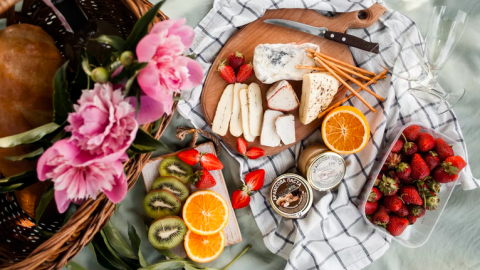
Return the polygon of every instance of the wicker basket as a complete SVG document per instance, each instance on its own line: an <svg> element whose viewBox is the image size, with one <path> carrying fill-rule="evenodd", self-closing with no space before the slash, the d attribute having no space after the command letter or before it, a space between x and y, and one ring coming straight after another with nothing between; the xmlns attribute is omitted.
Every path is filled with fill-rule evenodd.
<svg viewBox="0 0 480 270"><path fill-rule="evenodd" d="M60 227L59 223L55 224L35 224L35 220L27 216L15 201L13 193L0 195L0 239L0 243L0 269L58 269L64 266L86 245L91 241L95 234L107 224L114 210L114 204L108 200L103 193L95 201L90 199L84 202L66 224ZM146 0L76 0L91 19L99 19L107 21L115 26L125 39L138 18L153 6ZM0 18L7 18L7 25L18 23L28 23L42 27L55 41L60 52L65 31L51 9L40 0L23 0L21 12L15 12L13 6L18 0L0 0ZM128 191L132 188L136 182L144 165L150 158L152 154L142 154L135 157L126 162L124 166L128 181ZM173 117L171 115L163 118L155 137L159 138ZM47 237L40 235L35 226L36 225L46 231L56 232L53 236ZM169 19L160 12L155 20L159 21ZM175 101L173 109L177 106ZM147 124L144 128L149 128Z"/></svg>

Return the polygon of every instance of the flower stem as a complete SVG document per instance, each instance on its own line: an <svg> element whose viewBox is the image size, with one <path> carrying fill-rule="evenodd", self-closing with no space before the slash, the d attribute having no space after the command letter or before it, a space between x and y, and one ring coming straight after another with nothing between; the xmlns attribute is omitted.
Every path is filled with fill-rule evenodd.
<svg viewBox="0 0 480 270"><path fill-rule="evenodd" d="M228 268L237 260L245 254L252 246L250 245L248 245L245 249L226 266L221 270L226 270Z"/></svg>

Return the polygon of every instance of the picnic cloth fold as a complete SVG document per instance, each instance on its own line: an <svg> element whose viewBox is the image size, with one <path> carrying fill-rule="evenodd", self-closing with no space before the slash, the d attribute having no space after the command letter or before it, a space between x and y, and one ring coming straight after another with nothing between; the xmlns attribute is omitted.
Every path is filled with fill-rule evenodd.
<svg viewBox="0 0 480 270"><path fill-rule="evenodd" d="M285 219L274 212L269 204L268 195L270 184L277 176L287 172L296 172L295 164L300 152L311 143L322 141L319 129L305 139L288 149L274 156L260 158L256 160L247 160L226 147L230 154L238 160L241 169L240 174L241 178L251 171L262 168L267 172L263 188L252 196L250 206L257 224L263 235L265 244L270 251L287 259L286 269L360 269L370 264L384 254L391 242L390 238L377 232L366 224L359 210L360 196L364 184L371 175L374 164L379 161L379 154L395 138L394 129L412 121L419 122L444 134L461 144L466 153L466 147L457 118L452 110L440 115L435 114L436 102L428 101L417 98L407 90L412 87L409 82L395 77L389 72L387 78L368 87L386 99L382 103L363 91L362 96L376 109L377 113L371 113L365 105L355 97L344 104L354 106L364 113L368 120L371 132L371 139L365 149L356 154L344 156L348 168L344 178L336 191L322 192L315 192L313 207L305 217L298 219ZM206 76L217 55L229 38L243 26L259 18L269 9L291 8L314 9L324 14L352 11L367 8L377 2L373 0L332 0L328 1L310 0L218 0L214 4L213 8L195 29L196 37L190 50L202 66ZM403 46L405 38L422 50L424 45L423 40L414 22L402 14L388 9L375 24L365 29L349 29L346 33L380 44L380 54L374 55L350 47L356 65L368 70L378 73L398 60L414 72L419 62L418 56L409 49ZM178 111L198 128L211 130L202 113L200 100L203 84L183 94L184 100L179 103ZM479 182L473 178L469 166L460 180L462 187L466 190L480 187Z"/></svg>

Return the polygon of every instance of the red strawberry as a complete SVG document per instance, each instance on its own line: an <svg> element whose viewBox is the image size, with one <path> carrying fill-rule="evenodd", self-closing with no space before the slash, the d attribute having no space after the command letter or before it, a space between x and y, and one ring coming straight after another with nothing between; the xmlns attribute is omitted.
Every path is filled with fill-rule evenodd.
<svg viewBox="0 0 480 270"><path fill-rule="evenodd" d="M405 229L409 224L409 221L405 218L399 217L392 215L390 215L390 220L386 227L386 230L393 236L398 236L402 234Z"/></svg>
<svg viewBox="0 0 480 270"><path fill-rule="evenodd" d="M399 177L397 176L395 171L389 171L387 174L388 177L394 180L395 180L396 183L399 184L401 183L401 181Z"/></svg>
<svg viewBox="0 0 480 270"><path fill-rule="evenodd" d="M380 183L383 178L384 174L383 173L379 173L377 176L376 181L375 179L374 186L377 187L378 187Z"/></svg>
<svg viewBox="0 0 480 270"><path fill-rule="evenodd" d="M370 215L374 214L376 211L377 210L378 204L377 202L373 202L367 201L365 205L365 214Z"/></svg>
<svg viewBox="0 0 480 270"><path fill-rule="evenodd" d="M194 184L196 188L201 189L205 189L213 187L216 185L216 181L212 175L206 170L200 170L195 173L195 175Z"/></svg>
<svg viewBox="0 0 480 270"><path fill-rule="evenodd" d="M382 171L387 171L388 169L392 169L396 168L401 161L401 157L399 154L395 153L390 153L386 159L384 164L382 168Z"/></svg>
<svg viewBox="0 0 480 270"><path fill-rule="evenodd" d="M439 165L440 161L440 160L437 153L433 151L430 151L424 155L423 158L430 170L432 170Z"/></svg>
<svg viewBox="0 0 480 270"><path fill-rule="evenodd" d="M234 83L235 83L236 79L234 71L232 67L225 64L226 60L222 60L218 68L219 73L220 71L220 76L227 82L231 84Z"/></svg>
<svg viewBox="0 0 480 270"><path fill-rule="evenodd" d="M413 186L401 186L399 190L399 195L402 200L406 203L412 204L415 205L423 205L423 201L419 193L415 187Z"/></svg>
<svg viewBox="0 0 480 270"><path fill-rule="evenodd" d="M426 194L426 197L424 206L426 210L435 210L438 206L440 201L438 197L435 193L430 191L430 192Z"/></svg>
<svg viewBox="0 0 480 270"><path fill-rule="evenodd" d="M420 127L416 126L415 124L404 129L403 134L408 141L414 141L417 139L420 132Z"/></svg>
<svg viewBox="0 0 480 270"><path fill-rule="evenodd" d="M250 201L250 197L245 191L241 190L237 190L233 192L232 197L232 206L234 209L238 209L243 208L249 205Z"/></svg>
<svg viewBox="0 0 480 270"><path fill-rule="evenodd" d="M411 174L411 168L409 164L403 162L399 164L396 170L396 176L403 181L409 178Z"/></svg>
<svg viewBox="0 0 480 270"><path fill-rule="evenodd" d="M388 223L390 219L385 207L386 206L380 205L377 210L373 216L373 223L374 223L381 226L386 226Z"/></svg>
<svg viewBox="0 0 480 270"><path fill-rule="evenodd" d="M264 154L264 149L257 147L252 147L246 152L246 156L250 159L256 159L263 156Z"/></svg>
<svg viewBox="0 0 480 270"><path fill-rule="evenodd" d="M250 63L246 64L241 65L237 74L237 82L243 82L249 78L252 74L253 72L253 65Z"/></svg>
<svg viewBox="0 0 480 270"><path fill-rule="evenodd" d="M435 150L438 155L439 159L442 161L449 157L454 155L454 152L451 146L446 143L443 139L439 138L437 138L436 141Z"/></svg>
<svg viewBox="0 0 480 270"><path fill-rule="evenodd" d="M410 166L411 164L412 171L411 175L413 179L424 179L430 175L430 171L427 165L420 155L416 152L413 157Z"/></svg>
<svg viewBox="0 0 480 270"><path fill-rule="evenodd" d="M406 205L407 204L402 204L401 208L398 210L394 212L397 216L402 217L406 217L409 213L408 209Z"/></svg>
<svg viewBox="0 0 480 270"><path fill-rule="evenodd" d="M413 142L405 142L401 153L406 156L410 156L414 154L418 151L418 146Z"/></svg>
<svg viewBox="0 0 480 270"><path fill-rule="evenodd" d="M245 180L247 188L248 188L247 193L251 191L256 191L260 189L263 185L265 176L265 171L262 169L258 169L260 170L253 171L247 174Z"/></svg>
<svg viewBox="0 0 480 270"><path fill-rule="evenodd" d="M235 51L230 54L228 62L230 66L234 69L238 68L239 67L244 64L245 60L245 59L242 53L240 53L237 51Z"/></svg>
<svg viewBox="0 0 480 270"><path fill-rule="evenodd" d="M398 139L395 143L391 151L391 152L396 153L400 152L402 149L404 145L404 141L400 139Z"/></svg>
<svg viewBox="0 0 480 270"><path fill-rule="evenodd" d="M426 152L432 150L435 146L435 138L430 134L425 132L421 132L418 136L417 140L416 140L419 151L424 152Z"/></svg>
<svg viewBox="0 0 480 270"><path fill-rule="evenodd" d="M215 155L211 153L209 153L202 155L202 157L200 158L200 162L203 168L206 170L212 171L213 170L219 170L223 169L223 165L220 161Z"/></svg>
<svg viewBox="0 0 480 270"><path fill-rule="evenodd" d="M372 202L376 202L377 201L382 197L382 193L380 192L378 188L374 187L373 187L369 195L368 201Z"/></svg>
<svg viewBox="0 0 480 270"><path fill-rule="evenodd" d="M417 219L418 218L412 215L408 215L406 218L409 222L410 225L413 225L416 221Z"/></svg>
<svg viewBox="0 0 480 270"><path fill-rule="evenodd" d="M237 149L240 154L245 155L247 151L248 144L245 139L241 138L238 138L237 141Z"/></svg>
<svg viewBox="0 0 480 270"><path fill-rule="evenodd" d="M415 180L416 186L417 186L417 190L422 197L427 193L430 191L430 190L427 184L426 185L426 180ZM431 178L430 176L425 179L427 179Z"/></svg>
<svg viewBox="0 0 480 270"><path fill-rule="evenodd" d="M446 157L445 161L447 164L458 168L458 172L460 172L466 166L466 162L464 160L461 156L452 156L447 158Z"/></svg>
<svg viewBox="0 0 480 270"><path fill-rule="evenodd" d="M426 180L426 183L430 191L432 191L436 193L440 192L441 186L441 184L440 184L434 180L433 179L430 179Z"/></svg>
<svg viewBox="0 0 480 270"><path fill-rule="evenodd" d="M200 153L195 149L188 149L190 150L183 151L178 153L177 156L179 158L184 162L191 166L196 165L200 160Z"/></svg>
<svg viewBox="0 0 480 270"><path fill-rule="evenodd" d="M440 164L442 165L438 167L433 171L432 175L435 181L439 183L446 183L454 181L458 178L458 174L459 170L458 167L453 166L448 161L448 163L444 161Z"/></svg>
<svg viewBox="0 0 480 270"><path fill-rule="evenodd" d="M424 216L426 211L424 207L423 206L413 205L409 205L408 207L410 215L412 215L418 218L422 217Z"/></svg>
<svg viewBox="0 0 480 270"><path fill-rule="evenodd" d="M389 209L394 212L398 211L402 206L403 204L402 200L397 196L395 195L393 196L385 196L383 200L384 204L387 209Z"/></svg>
<svg viewBox="0 0 480 270"><path fill-rule="evenodd" d="M398 183L393 179L384 175L378 187L379 189L384 195L389 196L394 195L398 190Z"/></svg>
<svg viewBox="0 0 480 270"><path fill-rule="evenodd" d="M415 179L412 178L411 175L406 179L402 179L401 182L403 184L411 184Z"/></svg>

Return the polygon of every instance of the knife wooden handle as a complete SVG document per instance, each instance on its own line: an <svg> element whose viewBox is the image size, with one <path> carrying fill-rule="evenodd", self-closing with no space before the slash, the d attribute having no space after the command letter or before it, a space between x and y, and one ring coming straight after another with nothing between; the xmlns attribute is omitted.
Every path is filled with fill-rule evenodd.
<svg viewBox="0 0 480 270"><path fill-rule="evenodd" d="M372 43L364 40L355 36L350 35L342 33L329 31L326 31L325 34L324 38L337 42L350 46L358 48L362 50L378 54L379 52L379 44L377 43Z"/></svg>

